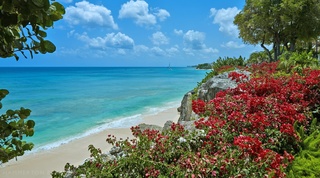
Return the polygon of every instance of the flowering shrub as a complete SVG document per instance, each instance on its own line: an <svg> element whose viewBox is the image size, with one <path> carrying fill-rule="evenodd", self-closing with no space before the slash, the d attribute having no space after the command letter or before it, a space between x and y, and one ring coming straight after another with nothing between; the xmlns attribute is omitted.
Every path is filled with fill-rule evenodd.
<svg viewBox="0 0 320 178"><path fill-rule="evenodd" d="M235 82L240 82L241 80L241 82L248 78L245 74L243 74L236 72L231 72L228 74L228 78L232 78L230 79L237 81Z"/></svg>
<svg viewBox="0 0 320 178"><path fill-rule="evenodd" d="M192 109L195 113L199 115L204 114L205 110L205 105L207 104L203 101L199 99L197 100L193 100L192 103Z"/></svg>
<svg viewBox="0 0 320 178"><path fill-rule="evenodd" d="M185 130L180 124L172 124L170 129L162 133L154 130L146 130L142 132L138 127L132 127L133 135L138 139L128 140L118 140L110 135L106 141L121 148L124 156L112 161L104 161L98 149L89 146L93 159L78 167L67 165L65 171L72 171L74 176L85 175L89 177L210 177L286 177L287 173L293 174L291 164L294 160L294 155L301 151L301 144L305 142L303 134L317 130L310 126L313 117L312 112L319 110L320 100L320 70L304 69L301 75L295 74L284 76L272 77L276 72L277 63L264 63L250 67L252 75L251 80L243 80L236 88L218 92L213 100L206 102L199 100L193 100L192 105L193 111L201 116L205 114L206 118L202 118L194 122L196 131ZM231 72L229 77L241 80L244 76ZM67 172L53 172L53 177L63 177ZM299 134L297 128L301 129Z"/></svg>

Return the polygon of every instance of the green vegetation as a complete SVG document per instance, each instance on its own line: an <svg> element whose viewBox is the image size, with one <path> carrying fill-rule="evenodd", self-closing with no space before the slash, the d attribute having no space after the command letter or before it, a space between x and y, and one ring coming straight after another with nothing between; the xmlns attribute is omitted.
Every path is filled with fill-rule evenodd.
<svg viewBox="0 0 320 178"><path fill-rule="evenodd" d="M315 118L312 122L310 128L311 128L310 133L312 133L308 136L303 132L305 132L303 128L298 129L297 128L299 136L304 139L303 140L301 144L301 151L296 155L294 160L291 166L290 165L290 170L288 176L288 177L293 178L307 177L312 178L320 177L320 133L319 126L317 123L317 118Z"/></svg>
<svg viewBox="0 0 320 178"><path fill-rule="evenodd" d="M240 36L245 43L254 44L254 45L259 44L267 52L270 61L277 61L279 55L281 55L283 49L293 52L296 51L296 47L297 43L305 43L312 42L317 39L320 33L320 23L319 19L320 15L320 4L318 0L274 0L270 1L254 0L246 0L246 4L239 14L235 18L234 22L240 31ZM273 45L272 51L268 50L265 45Z"/></svg>
<svg viewBox="0 0 320 178"><path fill-rule="evenodd" d="M237 57L239 58L233 57L234 58L228 57L223 58L219 57L212 65L213 65L213 71L216 75L224 72L234 70L236 68L238 68L246 66L246 59L241 56Z"/></svg>
<svg viewBox="0 0 320 178"><path fill-rule="evenodd" d="M251 53L249 59L247 60L247 64L256 64L264 62L268 62L269 60L267 52L263 51L258 51L260 52L255 52Z"/></svg>
<svg viewBox="0 0 320 178"><path fill-rule="evenodd" d="M202 64L198 64L196 67L195 65L196 69L212 69L212 64L208 63L204 63Z"/></svg>
<svg viewBox="0 0 320 178"><path fill-rule="evenodd" d="M27 117L31 114L31 110L23 108L18 109L20 110L8 110L4 115L3 113L0 117L0 161L3 163L18 156L23 155L25 151L33 149L33 144L22 141L23 136L33 136L35 123L33 120L27 120ZM10 92L6 91L8 90L0 89L0 110L2 107L1 100Z"/></svg>
<svg viewBox="0 0 320 178"><path fill-rule="evenodd" d="M5 58L14 57L17 61L19 58L19 53L26 57L25 51L29 52L32 59L34 54L42 53L42 54L55 52L56 48L55 45L50 41L45 39L47 36L46 30L51 27L53 27L53 22L60 20L65 12L64 8L59 2L51 2L48 0L0 0L0 57ZM27 120L32 110L21 108L18 110L9 110L0 116L0 162L3 163L24 154L24 152L33 148L33 144L23 141L23 137L33 136L35 123L33 120ZM4 89L0 89L0 101L7 95L9 94L9 91ZM0 109L2 108L2 104L0 102Z"/></svg>
<svg viewBox="0 0 320 178"><path fill-rule="evenodd" d="M313 53L311 52L307 53L306 51L302 52L287 52L283 53L280 57L280 62L278 67L287 73L292 73L297 72L301 74L303 70L303 69L308 68L315 69L319 68L320 65L318 59L313 57Z"/></svg>
<svg viewBox="0 0 320 178"><path fill-rule="evenodd" d="M0 43L2 44L0 48L0 57L5 58L14 56L16 60L20 59L16 52L20 52L24 57L27 57L23 51L28 51L33 58L33 53L38 54L39 52L43 54L48 53L54 52L56 48L54 44L50 41L44 39L47 37L47 33L44 31L53 26L54 22L60 20L65 12L64 7L60 3L56 2L52 2L51 4L49 0L21 0L17 1L7 0L2 0L0 3Z"/></svg>

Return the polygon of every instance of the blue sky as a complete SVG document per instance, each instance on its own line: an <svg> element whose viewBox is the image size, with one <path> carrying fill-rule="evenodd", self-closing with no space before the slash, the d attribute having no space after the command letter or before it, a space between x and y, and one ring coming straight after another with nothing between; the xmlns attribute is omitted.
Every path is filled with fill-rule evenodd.
<svg viewBox="0 0 320 178"><path fill-rule="evenodd" d="M238 32L237 28L233 23L234 16L243 8L245 0L134 0L56 0L64 5L66 12L64 18L56 23L53 29L48 29L48 38L56 45L57 49L55 53L42 55L43 54L35 55L33 59L26 59L22 58L17 62L12 58L4 59L0 60L0 66L169 66L185 66L214 61L220 56L223 57L227 56L234 57L242 56L248 57L251 52L261 50L259 47L243 44L241 39L238 38Z"/></svg>

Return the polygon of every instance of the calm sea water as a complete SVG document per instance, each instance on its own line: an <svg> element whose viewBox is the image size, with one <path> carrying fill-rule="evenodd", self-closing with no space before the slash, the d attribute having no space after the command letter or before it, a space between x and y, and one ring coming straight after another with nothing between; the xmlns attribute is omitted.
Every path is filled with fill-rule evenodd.
<svg viewBox="0 0 320 178"><path fill-rule="evenodd" d="M32 111L30 118L36 121L35 135L26 139L35 143L35 150L52 148L68 142L74 139L85 136L106 128L128 127L138 124L143 114L154 114L172 106L178 107L184 94L194 88L197 84L205 75L206 71L189 68L173 68L170 70L167 68L125 68L121 67L115 68L67 68L0 68L0 88L8 89L10 93L6 98L2 100L3 107L0 111L1 115L8 109L16 109L23 107L31 109Z"/></svg>

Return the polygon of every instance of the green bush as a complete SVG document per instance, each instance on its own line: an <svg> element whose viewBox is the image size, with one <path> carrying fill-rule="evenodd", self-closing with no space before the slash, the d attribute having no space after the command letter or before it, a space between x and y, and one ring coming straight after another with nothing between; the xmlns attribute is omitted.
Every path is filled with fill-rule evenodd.
<svg viewBox="0 0 320 178"><path fill-rule="evenodd" d="M287 52L283 53L280 57L280 62L278 66L278 69L287 73L293 73L295 72L301 74L303 69L308 68L315 69L319 69L319 63L318 59L314 58L312 52L306 53L308 52L304 51L302 52Z"/></svg>
<svg viewBox="0 0 320 178"><path fill-rule="evenodd" d="M0 162L4 163L10 160L19 156L23 155L25 151L33 149L33 143L28 143L22 140L24 136L33 136L35 123L33 120L27 120L27 117L31 114L31 110L23 108L18 109L20 110L9 110L4 114L0 115ZM4 98L7 94L9 94L8 90L0 89L0 101ZM1 101L0 103L0 110L2 107Z"/></svg>
<svg viewBox="0 0 320 178"><path fill-rule="evenodd" d="M302 150L296 155L294 160L290 168L291 168L288 175L289 178L297 178L306 177L313 178L320 177L320 131L316 129L310 136L306 137L302 143Z"/></svg>
<svg viewBox="0 0 320 178"><path fill-rule="evenodd" d="M259 51L261 52L255 52L251 53L251 54L248 60L247 59L247 64L256 64L264 62L268 62L269 60L269 58L267 52L263 51Z"/></svg>

